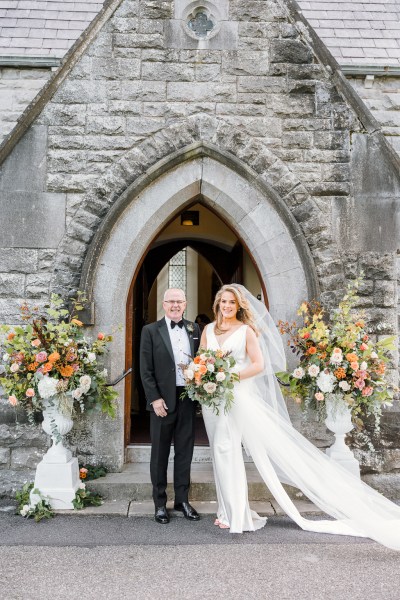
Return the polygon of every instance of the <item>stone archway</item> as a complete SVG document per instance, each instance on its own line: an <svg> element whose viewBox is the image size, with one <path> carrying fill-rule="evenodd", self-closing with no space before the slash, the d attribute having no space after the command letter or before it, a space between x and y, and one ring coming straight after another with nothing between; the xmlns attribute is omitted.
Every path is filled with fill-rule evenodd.
<svg viewBox="0 0 400 600"><path fill-rule="evenodd" d="M300 227L275 192L256 179L250 169L239 161L198 143L195 148L181 152L181 160L175 155L158 166L157 177L150 175L148 185L142 180L128 188L109 212L92 242L84 264L81 287L94 301L96 329L110 330L111 325L123 324L122 329L116 333L110 360L111 378L120 375L125 363L125 306L132 278L146 250L167 221L200 195L203 203L210 206L237 234L243 240L257 265L267 291L272 315L276 318L292 319L300 300L318 294L318 286L312 259ZM120 403L117 419L112 423L96 420L94 443L96 453L112 468L121 468L124 457L124 385L119 383Z"/></svg>

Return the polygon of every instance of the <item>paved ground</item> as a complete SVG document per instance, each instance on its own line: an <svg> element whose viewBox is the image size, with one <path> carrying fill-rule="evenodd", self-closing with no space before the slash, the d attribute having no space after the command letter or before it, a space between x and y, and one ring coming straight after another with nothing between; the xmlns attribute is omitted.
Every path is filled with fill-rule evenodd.
<svg viewBox="0 0 400 600"><path fill-rule="evenodd" d="M36 524L3 511L0 516L0 600L29 600L34 597L44 600L70 600L80 597L89 600L161 600L212 599L325 600L399 600L400 555L368 540L303 532L286 517L276 516L270 517L266 528L257 532L234 536L213 526L213 516L204 516L199 523L191 523L178 516L174 517L169 525L161 526L148 517L98 516L57 516L53 520Z"/></svg>

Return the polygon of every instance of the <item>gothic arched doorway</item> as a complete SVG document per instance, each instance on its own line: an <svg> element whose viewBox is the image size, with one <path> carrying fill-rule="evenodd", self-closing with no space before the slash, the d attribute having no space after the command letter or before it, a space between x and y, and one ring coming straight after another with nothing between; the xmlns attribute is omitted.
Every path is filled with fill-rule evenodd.
<svg viewBox="0 0 400 600"><path fill-rule="evenodd" d="M198 198L191 206L172 218L148 248L133 279L127 303L127 333L126 345L127 353L126 366L133 368L132 376L126 381L125 395L126 401L125 428L126 445L146 444L150 442L149 431L149 418L139 373L140 349L140 335L143 326L162 317L162 299L164 291L169 287L181 287L185 290L188 301L186 317L194 321L197 315L204 315L212 320L212 304L216 291L225 283L242 283L257 295L266 297L260 277L250 255L242 241L224 221ZM195 444L206 445L207 441L201 415L197 419Z"/></svg>

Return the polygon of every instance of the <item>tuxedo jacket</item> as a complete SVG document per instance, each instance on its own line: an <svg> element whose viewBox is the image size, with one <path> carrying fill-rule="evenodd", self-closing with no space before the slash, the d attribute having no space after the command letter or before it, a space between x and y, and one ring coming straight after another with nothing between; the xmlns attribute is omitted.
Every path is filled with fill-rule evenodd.
<svg viewBox="0 0 400 600"><path fill-rule="evenodd" d="M162 398L165 402L170 412L174 411L176 404L176 367L167 323L164 317L158 321L145 326L142 330L140 348L140 372L147 403L147 410L153 410L151 403L156 400ZM190 343L191 355L194 356L198 349L200 341L200 330L198 325L187 320L183 319Z"/></svg>

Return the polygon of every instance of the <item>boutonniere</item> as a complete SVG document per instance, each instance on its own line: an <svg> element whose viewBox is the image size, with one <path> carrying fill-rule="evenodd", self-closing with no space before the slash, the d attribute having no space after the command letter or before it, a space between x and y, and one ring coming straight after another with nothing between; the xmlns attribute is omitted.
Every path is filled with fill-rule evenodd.
<svg viewBox="0 0 400 600"><path fill-rule="evenodd" d="M192 334L194 330L194 327L193 323L188 323L186 327L186 328L188 332L188 333Z"/></svg>

